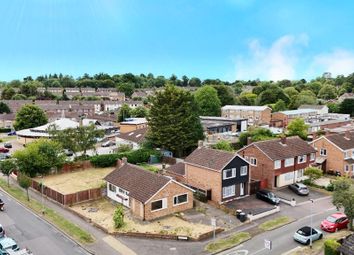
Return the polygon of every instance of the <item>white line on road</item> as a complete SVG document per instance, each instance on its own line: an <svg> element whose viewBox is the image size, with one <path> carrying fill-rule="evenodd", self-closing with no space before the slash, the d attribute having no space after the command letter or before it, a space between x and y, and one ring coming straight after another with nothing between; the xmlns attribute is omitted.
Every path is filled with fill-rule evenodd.
<svg viewBox="0 0 354 255"><path fill-rule="evenodd" d="M324 211L316 213L317 214L308 215L302 218L298 219L298 221L310 218L311 216L315 216L323 214L326 212L331 211L336 209L336 207L332 207Z"/></svg>
<svg viewBox="0 0 354 255"><path fill-rule="evenodd" d="M284 253L282 253L282 255L286 255L291 254L296 251L302 248L301 246L298 246Z"/></svg>
<svg viewBox="0 0 354 255"><path fill-rule="evenodd" d="M258 253L264 251L262 250L266 250L266 248L263 248L251 254L254 255Z"/></svg>

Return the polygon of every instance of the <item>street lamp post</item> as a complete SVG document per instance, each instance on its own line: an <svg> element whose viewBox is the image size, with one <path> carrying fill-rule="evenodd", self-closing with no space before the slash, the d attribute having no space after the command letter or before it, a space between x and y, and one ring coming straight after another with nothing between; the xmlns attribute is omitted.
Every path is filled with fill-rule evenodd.
<svg viewBox="0 0 354 255"><path fill-rule="evenodd" d="M311 203L310 212L310 249L312 249L312 223L313 225L312 221L313 209L314 200L312 199L310 199Z"/></svg>

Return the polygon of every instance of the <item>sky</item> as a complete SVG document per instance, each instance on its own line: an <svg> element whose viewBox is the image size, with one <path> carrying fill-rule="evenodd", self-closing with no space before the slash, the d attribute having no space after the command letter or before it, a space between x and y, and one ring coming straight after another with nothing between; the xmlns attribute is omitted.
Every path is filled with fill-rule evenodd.
<svg viewBox="0 0 354 255"><path fill-rule="evenodd" d="M135 74L148 73L169 77L172 75L227 80L227 81L256 79L267 80L296 79L311 79L321 75L325 72L331 72L333 76L342 74L347 75L354 72L354 1L316 0L268 0L121 0L0 0L0 80L9 81L30 75L34 77L51 73L69 74L76 78L85 73L93 74L101 72L112 74L118 74L130 72Z"/></svg>

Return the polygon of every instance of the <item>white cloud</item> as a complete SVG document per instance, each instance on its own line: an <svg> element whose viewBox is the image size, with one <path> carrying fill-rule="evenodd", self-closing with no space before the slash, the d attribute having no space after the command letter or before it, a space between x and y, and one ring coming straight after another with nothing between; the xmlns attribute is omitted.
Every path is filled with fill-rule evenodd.
<svg viewBox="0 0 354 255"><path fill-rule="evenodd" d="M350 51L342 49L336 49L329 53L320 54L314 57L314 59L310 69L314 72L319 71L322 73L325 72L331 72L333 76L342 75L346 75L350 74L354 72L354 53Z"/></svg>
<svg viewBox="0 0 354 255"><path fill-rule="evenodd" d="M272 43L269 47L265 47L256 39L251 41L248 46L249 48L249 52L246 56L242 55L237 57L235 62L236 74L236 79L255 79L257 78L265 80L269 80L294 79L296 75L296 66L302 48L308 44L308 39L307 35L303 34L298 36L290 35L286 35L281 37Z"/></svg>

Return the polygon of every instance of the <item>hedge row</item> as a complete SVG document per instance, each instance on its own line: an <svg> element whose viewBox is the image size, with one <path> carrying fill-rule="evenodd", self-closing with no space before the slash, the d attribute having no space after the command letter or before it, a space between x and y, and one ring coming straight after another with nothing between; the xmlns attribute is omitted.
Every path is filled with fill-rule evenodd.
<svg viewBox="0 0 354 255"><path fill-rule="evenodd" d="M160 157L160 153L154 150L140 149L132 151L111 154L97 155L90 158L90 161L94 167L108 167L115 166L118 159L123 159L121 158L126 157L128 162L134 164L142 163L144 162L148 162L150 157L150 155L154 155Z"/></svg>
<svg viewBox="0 0 354 255"><path fill-rule="evenodd" d="M338 255L341 253L338 250L339 246L340 248L340 243L339 243L334 239L329 239L325 241L324 246L325 246L324 250L324 254L327 255Z"/></svg>
<svg viewBox="0 0 354 255"><path fill-rule="evenodd" d="M7 133L11 132L11 129L9 128L0 128L0 133Z"/></svg>

